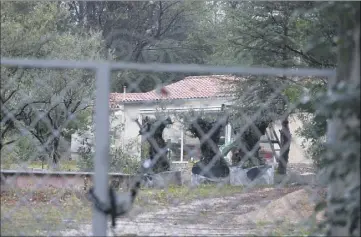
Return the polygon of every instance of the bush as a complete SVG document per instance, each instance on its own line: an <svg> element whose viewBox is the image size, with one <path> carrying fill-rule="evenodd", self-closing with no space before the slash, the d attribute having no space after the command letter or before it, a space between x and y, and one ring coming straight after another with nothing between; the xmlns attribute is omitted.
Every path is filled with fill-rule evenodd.
<svg viewBox="0 0 361 237"><path fill-rule="evenodd" d="M310 159L312 159L314 166L319 169L323 167L325 163L323 159L323 155L326 149L325 147L326 137L327 122L325 118L320 116L310 115L304 115L300 114L298 117L302 122L303 126L296 131L296 134L302 137L303 141L301 145Z"/></svg>
<svg viewBox="0 0 361 237"><path fill-rule="evenodd" d="M137 157L125 152L134 146L134 142L129 142L125 147L124 151L118 147L111 147L109 157L110 158L109 165L109 172L116 172L130 174L134 174L139 170L141 161ZM80 156L76 166L82 171L90 171L94 170L94 153L88 144L79 148L78 152Z"/></svg>
<svg viewBox="0 0 361 237"><path fill-rule="evenodd" d="M27 136L21 136L13 143L8 145L1 150L1 169L10 169L18 167L22 165L26 167L29 164L34 161L41 161L41 157L47 157L47 154L43 151L38 150L42 146L34 139L30 138Z"/></svg>
<svg viewBox="0 0 361 237"><path fill-rule="evenodd" d="M135 157L130 155L118 148L116 148L111 151L110 157L110 161L109 172L117 172L129 174L133 174L135 173L139 170L140 166L140 161Z"/></svg>
<svg viewBox="0 0 361 237"><path fill-rule="evenodd" d="M142 157L140 158L144 159L148 158L149 154L149 152L150 146L148 142L146 142L142 144L141 147L141 155Z"/></svg>
<svg viewBox="0 0 361 237"><path fill-rule="evenodd" d="M94 153L91 148L90 145L91 144L84 144L84 145L79 147L78 152L79 156L77 164L78 169L81 171L89 172L93 170L94 170L94 162L93 164L94 157Z"/></svg>
<svg viewBox="0 0 361 237"><path fill-rule="evenodd" d="M325 147L327 124L327 118L323 115L317 113L316 105L323 101L322 96L327 90L327 84L325 84L323 80L319 80L316 78L311 81L307 82L302 86L296 86L294 85L287 88L285 93L291 104L297 104L297 107L295 111L297 117L302 123L302 127L295 131L297 135L303 138L302 146L305 150L306 154L312 159L314 165L318 168L323 168L324 162L322 159Z"/></svg>

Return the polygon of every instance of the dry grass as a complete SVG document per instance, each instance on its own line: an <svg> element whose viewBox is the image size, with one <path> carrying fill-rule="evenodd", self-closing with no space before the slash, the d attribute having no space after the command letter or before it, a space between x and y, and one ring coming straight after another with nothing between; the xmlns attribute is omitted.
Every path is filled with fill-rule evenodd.
<svg viewBox="0 0 361 237"><path fill-rule="evenodd" d="M49 189L45 191L37 191L17 190L5 191L1 192L1 235L7 236L28 235L40 235L44 233L44 231L54 231L67 228L73 228L80 223L88 223L91 216L91 211L90 204L85 198L83 193L66 190Z"/></svg>
<svg viewBox="0 0 361 237"><path fill-rule="evenodd" d="M41 235L48 231L56 231L75 228L81 224L87 224L91 223L91 205L85 196L85 192L81 191L52 189L42 190L43 191L23 190L10 190L1 192L1 236L34 235ZM213 185L205 185L196 189L192 189L185 187L170 187L162 190L146 189L142 191L136 201L135 205L143 212L179 203L186 203L196 199L231 195L242 191L241 187L223 186L218 188Z"/></svg>
<svg viewBox="0 0 361 237"><path fill-rule="evenodd" d="M211 184L201 185L197 188L193 188L185 186L170 186L164 189L146 189L141 192L137 201L138 204L147 204L158 205L162 206L171 204L176 203L185 203L189 202L193 200L218 197L227 196L238 193L242 193L242 187L239 187L227 185L222 185L218 186ZM152 201L149 204L148 201Z"/></svg>
<svg viewBox="0 0 361 237"><path fill-rule="evenodd" d="M282 236L291 234L301 236L308 232L307 228L297 223L299 219L285 220L275 223L270 223L269 220L274 220L274 216L286 215L293 216L292 212L297 213L301 210L305 211L303 218L311 213L313 206L306 201L305 191L298 191L302 187L292 187L279 189L273 188L256 188L245 192L241 187L227 186L204 185L194 189L186 187L170 187L161 190L151 189L145 189L140 192L133 209L135 219L123 219L122 229L137 224L145 224L150 221L160 221L156 218L163 219L159 228L168 223L170 228L183 228L183 235L189 232L188 225L210 225L218 219L223 220L224 224L234 226L242 232L244 228L252 228L256 232L267 229L271 226L272 235ZM42 191L14 190L1 192L1 235L5 236L32 235L44 235L48 234L59 235L58 231L75 230L91 224L91 205L85 197L85 191L49 189ZM247 227L246 223L240 220L244 215L256 221L252 227ZM260 203L268 200L268 205L260 208ZM177 226L172 225L172 219L177 218ZM291 202L291 205L285 206L285 202ZM236 202L236 210L232 204ZM133 231L118 234L132 233ZM195 217L199 215L199 220ZM199 212L196 216L195 212Z"/></svg>

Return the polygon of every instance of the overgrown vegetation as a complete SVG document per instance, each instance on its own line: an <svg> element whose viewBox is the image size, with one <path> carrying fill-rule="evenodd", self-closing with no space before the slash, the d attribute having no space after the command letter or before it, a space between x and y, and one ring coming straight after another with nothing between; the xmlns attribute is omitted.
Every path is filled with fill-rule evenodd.
<svg viewBox="0 0 361 237"><path fill-rule="evenodd" d="M50 231L60 231L66 229L75 229L81 224L88 224L91 220L91 204L86 198L84 191L57 189L50 188L45 190L33 190L19 189L6 191L2 190L1 195L1 235L7 236L30 235L43 235ZM161 208L165 206L173 205L177 202L186 203L199 199L218 197L230 195L242 192L242 188L238 187L225 186L217 188L213 185L205 185L195 189L190 189L187 187L176 187L171 186L166 189L158 190L143 189L136 201L135 205L141 207L143 212L149 211ZM23 199L23 205L17 205Z"/></svg>
<svg viewBox="0 0 361 237"><path fill-rule="evenodd" d="M127 144L123 150L118 147L112 147L110 151L109 172L123 173L128 174L132 174L136 173L139 169L141 161L137 156L129 154L126 151L134 146L135 142ZM79 153L79 161L76 163L80 171L94 171L94 152L91 152L91 146L83 148L80 148Z"/></svg>

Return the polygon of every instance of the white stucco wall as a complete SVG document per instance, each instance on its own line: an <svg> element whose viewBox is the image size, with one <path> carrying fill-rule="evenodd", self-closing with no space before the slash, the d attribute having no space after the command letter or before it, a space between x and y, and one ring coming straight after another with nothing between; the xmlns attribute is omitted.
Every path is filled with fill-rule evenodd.
<svg viewBox="0 0 361 237"><path fill-rule="evenodd" d="M87 131L78 132L71 135L71 144L70 149L72 156L73 159L76 159L78 157L76 154L83 145L83 141L86 139L89 144L93 144L93 149L92 149L94 152L94 141L95 143L94 131L95 127L93 127L90 125ZM120 109L111 110L110 123L110 135L116 138L115 142L110 145L112 146L116 146L120 147L121 145L121 140L122 128L125 126L122 126L123 122L123 113L122 108L118 108Z"/></svg>
<svg viewBox="0 0 361 237"><path fill-rule="evenodd" d="M311 159L308 159L304 149L302 147L302 140L304 139L296 134L297 129L301 127L302 126L302 122L297 117L297 115L291 115L289 118L289 126L292 137L292 140L290 148L289 159L289 163L312 163ZM278 121L274 123L274 128L279 139L280 139L280 135L279 131L281 128L281 121ZM262 145L267 149L270 149L270 146L266 144ZM275 149L279 149L279 146L275 144ZM262 139L267 139L265 135ZM268 130L270 134L272 132Z"/></svg>

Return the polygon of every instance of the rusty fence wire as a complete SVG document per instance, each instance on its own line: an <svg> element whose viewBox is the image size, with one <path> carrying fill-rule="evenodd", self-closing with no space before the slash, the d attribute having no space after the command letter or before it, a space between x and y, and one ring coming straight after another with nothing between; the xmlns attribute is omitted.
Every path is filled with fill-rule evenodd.
<svg viewBox="0 0 361 237"><path fill-rule="evenodd" d="M302 112L302 106L306 106L315 94L308 89L310 85L317 87L336 74L334 70L230 67L176 64L149 64L1 58L1 136L1 232L5 235L67 235L71 236L90 235L129 235L216 236L263 235L304 235L323 217L313 215L314 204L324 197L324 187L319 183L312 160L308 156L307 149L316 145L304 143L300 132L312 115ZM116 219L115 229L110 226L109 217L94 206L88 194L90 187L94 187L94 196L107 207L111 207L108 188L112 187L117 193L116 207L128 212ZM118 73L128 85L122 93L110 93L110 83L114 73ZM158 77L158 72L194 74L163 85ZM132 93L144 79L152 82L156 89L145 93ZM136 189L135 180L140 180L140 187L133 203L131 190ZM133 71L142 73L136 81L127 76Z"/></svg>

